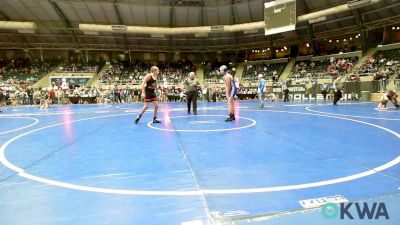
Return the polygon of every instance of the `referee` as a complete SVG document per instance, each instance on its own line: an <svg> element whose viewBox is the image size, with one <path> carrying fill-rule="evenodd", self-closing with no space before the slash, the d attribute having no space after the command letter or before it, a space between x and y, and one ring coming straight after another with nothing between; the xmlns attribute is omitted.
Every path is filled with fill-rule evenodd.
<svg viewBox="0 0 400 225"><path fill-rule="evenodd" d="M0 89L0 113L1 111L2 113L1 108L3 105L6 106L6 97L2 89Z"/></svg>
<svg viewBox="0 0 400 225"><path fill-rule="evenodd" d="M342 77L340 73L334 82L333 81L334 94L334 98L333 105L335 105L336 106L338 101L342 98L342 86L341 79Z"/></svg>
<svg viewBox="0 0 400 225"><path fill-rule="evenodd" d="M188 77L185 79L183 83L186 87L187 106L188 114L190 114L191 108L191 104L193 104L193 114L196 115L197 115L197 101L198 91L198 87L200 87L200 83L199 82L196 78L196 74L194 72L190 72Z"/></svg>

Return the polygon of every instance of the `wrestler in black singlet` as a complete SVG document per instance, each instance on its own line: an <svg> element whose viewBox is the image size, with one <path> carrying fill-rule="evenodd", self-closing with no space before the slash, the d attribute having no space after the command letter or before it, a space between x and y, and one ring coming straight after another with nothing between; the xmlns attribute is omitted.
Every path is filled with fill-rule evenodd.
<svg viewBox="0 0 400 225"><path fill-rule="evenodd" d="M149 80L150 81L147 81L145 89L145 102L147 102L158 101L156 93L157 85L156 80L155 80L152 75Z"/></svg>

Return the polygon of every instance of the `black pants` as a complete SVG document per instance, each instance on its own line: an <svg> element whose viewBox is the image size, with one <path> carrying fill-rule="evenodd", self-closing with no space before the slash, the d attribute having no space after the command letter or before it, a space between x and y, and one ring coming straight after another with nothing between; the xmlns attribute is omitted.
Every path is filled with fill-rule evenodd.
<svg viewBox="0 0 400 225"><path fill-rule="evenodd" d="M288 102L289 100L289 94L284 94L284 102Z"/></svg>
<svg viewBox="0 0 400 225"><path fill-rule="evenodd" d="M338 101L342 98L342 92L339 90L338 90L334 92L334 100L333 104L336 105Z"/></svg>
<svg viewBox="0 0 400 225"><path fill-rule="evenodd" d="M395 99L391 99L391 101L396 108L400 108L400 105L398 103L396 97Z"/></svg>
<svg viewBox="0 0 400 225"><path fill-rule="evenodd" d="M321 92L323 96L324 101L325 99L326 101L327 92L328 91L324 90Z"/></svg>
<svg viewBox="0 0 400 225"><path fill-rule="evenodd" d="M120 94L114 94L114 102L117 103L121 103L121 98Z"/></svg>
<svg viewBox="0 0 400 225"><path fill-rule="evenodd" d="M197 114L197 91L188 92L187 95L187 103L188 113L190 113L191 104L193 101L193 113Z"/></svg>

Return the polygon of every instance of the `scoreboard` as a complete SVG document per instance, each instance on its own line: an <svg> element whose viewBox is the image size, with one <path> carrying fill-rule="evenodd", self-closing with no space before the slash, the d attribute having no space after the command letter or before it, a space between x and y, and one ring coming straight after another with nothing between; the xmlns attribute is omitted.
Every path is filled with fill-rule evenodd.
<svg viewBox="0 0 400 225"><path fill-rule="evenodd" d="M265 35L270 35L284 32L288 31L295 30L296 22L296 0L277 0L273 1L264 3L264 9L265 31Z"/></svg>

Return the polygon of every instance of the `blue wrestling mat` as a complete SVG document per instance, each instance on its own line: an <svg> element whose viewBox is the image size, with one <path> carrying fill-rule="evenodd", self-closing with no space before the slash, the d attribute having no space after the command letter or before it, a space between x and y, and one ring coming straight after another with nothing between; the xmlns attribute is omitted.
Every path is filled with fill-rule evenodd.
<svg viewBox="0 0 400 225"><path fill-rule="evenodd" d="M236 106L236 121L228 123L223 121L227 115L227 102L213 103L199 103L198 115L187 115L185 103L161 103L159 115L162 124L152 124L152 104L137 126L133 122L143 104L51 106L47 111L31 107L4 108L0 116L0 222L5 225L107 225L135 224L140 225L178 225L247 224L251 225L278 224L400 224L399 208L400 166L400 110L377 111L375 103L343 103L335 107L329 102L296 102L292 103L268 102L265 108L259 109L256 101L237 101ZM363 201L371 206L375 202L384 202L390 219L380 218L376 220L360 219L327 219L321 212L321 207L328 201L346 202L351 201Z"/></svg>

